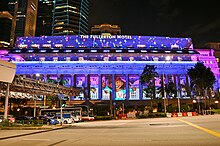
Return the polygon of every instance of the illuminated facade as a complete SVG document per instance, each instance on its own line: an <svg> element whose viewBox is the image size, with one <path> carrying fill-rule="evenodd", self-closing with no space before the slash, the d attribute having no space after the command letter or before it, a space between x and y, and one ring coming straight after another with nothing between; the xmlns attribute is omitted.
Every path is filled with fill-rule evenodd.
<svg viewBox="0 0 220 146"><path fill-rule="evenodd" d="M52 31L52 35L71 35L88 34L88 18L89 4L88 0L55 0L54 4L53 17Z"/></svg>
<svg viewBox="0 0 220 146"><path fill-rule="evenodd" d="M217 78L219 76L218 67L212 52L212 50L204 51L202 54L210 56L204 58L199 54L199 50L193 49L191 38L173 38L167 37L145 36L114 35L110 36L92 35L78 35L76 36L54 36L32 37L24 37L17 40L16 46L10 53L14 61L17 65L17 73L31 77L37 73L41 75L42 79L46 81L48 78L55 79L61 78L66 80L66 86L83 87L85 92L76 97L72 97L71 100L83 100L87 97L92 100L110 100L110 96L114 100L146 100L151 98L144 96L143 89L145 85L142 86L139 81L139 77L143 70L146 64L153 65L157 67L156 71L160 74L155 83L158 90L161 85L162 76L164 73L165 78L164 82L167 83L173 81L178 92L181 98L188 98L192 95L189 87L190 81L187 75L187 70L195 65L199 59L210 60L204 65L211 64ZM157 91L156 98L162 98L161 94ZM169 95L170 99L173 95Z"/></svg>

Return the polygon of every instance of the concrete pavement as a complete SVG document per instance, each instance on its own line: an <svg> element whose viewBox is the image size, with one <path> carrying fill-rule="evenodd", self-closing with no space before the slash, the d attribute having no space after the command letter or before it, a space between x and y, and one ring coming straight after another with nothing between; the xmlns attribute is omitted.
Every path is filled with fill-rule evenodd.
<svg viewBox="0 0 220 146"><path fill-rule="evenodd" d="M69 127L70 126L72 125L62 125L64 126L56 125L44 125L40 127L6 127L0 130L0 140L12 138L34 134L40 133L47 132L54 130L57 130Z"/></svg>
<svg viewBox="0 0 220 146"><path fill-rule="evenodd" d="M144 146L188 146L220 146L220 137L217 136L220 134L220 115L210 115L208 116L185 117L173 118L156 118L148 119L126 120L97 121L89 122L76 123L72 126L64 129L55 130L22 136L6 139L0 140L0 146L22 145L41 146L70 146L74 145L81 146ZM18 131L10 131L13 132L18 132L22 133L23 131L16 130Z"/></svg>

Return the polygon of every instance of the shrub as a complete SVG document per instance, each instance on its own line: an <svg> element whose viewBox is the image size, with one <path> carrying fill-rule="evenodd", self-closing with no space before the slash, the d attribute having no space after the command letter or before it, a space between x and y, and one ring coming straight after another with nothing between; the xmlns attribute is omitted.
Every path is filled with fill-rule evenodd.
<svg viewBox="0 0 220 146"><path fill-rule="evenodd" d="M3 120L1 124L1 126L6 127L10 126L11 125L9 121L10 120Z"/></svg>
<svg viewBox="0 0 220 146"><path fill-rule="evenodd" d="M151 113L139 115L138 118L155 118L166 117L166 114L165 113L157 112L155 113Z"/></svg>
<svg viewBox="0 0 220 146"><path fill-rule="evenodd" d="M95 116L95 120L109 120L116 119L114 117L110 116Z"/></svg>

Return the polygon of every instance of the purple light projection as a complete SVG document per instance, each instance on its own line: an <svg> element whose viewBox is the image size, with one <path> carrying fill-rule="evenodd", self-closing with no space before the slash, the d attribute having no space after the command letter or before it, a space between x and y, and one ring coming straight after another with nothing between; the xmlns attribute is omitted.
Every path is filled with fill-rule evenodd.
<svg viewBox="0 0 220 146"><path fill-rule="evenodd" d="M140 85L139 80L139 76L137 75L129 75L129 100L139 100L140 99L139 96L139 83Z"/></svg>
<svg viewBox="0 0 220 146"><path fill-rule="evenodd" d="M172 38L168 37L148 36L141 36L119 35L106 36L96 35L77 35L75 36L53 36L31 37L22 37L18 38L16 43L15 48L155 48L159 49L168 48L176 48L181 49L188 48L192 48L192 42L191 38Z"/></svg>
<svg viewBox="0 0 220 146"><path fill-rule="evenodd" d="M110 100L110 96L112 93L112 76L110 75L103 75L102 78L102 100Z"/></svg>
<svg viewBox="0 0 220 146"><path fill-rule="evenodd" d="M79 87L85 87L86 82L86 78L85 75L77 75L76 80L76 86ZM80 92L79 96L76 96L75 100L84 100L84 93L82 92Z"/></svg>
<svg viewBox="0 0 220 146"><path fill-rule="evenodd" d="M98 76L96 75L91 75L90 78L90 99L93 100L98 100L99 99L98 94L98 89L99 91L98 86Z"/></svg>
<svg viewBox="0 0 220 146"><path fill-rule="evenodd" d="M124 75L116 75L115 80L115 89L116 93L115 100L125 100L126 98L126 80Z"/></svg>

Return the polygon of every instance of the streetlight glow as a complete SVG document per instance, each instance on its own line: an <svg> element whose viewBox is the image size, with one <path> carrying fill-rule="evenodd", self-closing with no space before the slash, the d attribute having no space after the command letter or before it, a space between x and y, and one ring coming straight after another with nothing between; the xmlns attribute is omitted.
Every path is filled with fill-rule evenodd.
<svg viewBox="0 0 220 146"><path fill-rule="evenodd" d="M170 56L166 56L165 60L168 61L172 60L171 59L171 57Z"/></svg>
<svg viewBox="0 0 220 146"><path fill-rule="evenodd" d="M40 74L38 73L36 73L36 77L40 77Z"/></svg>

